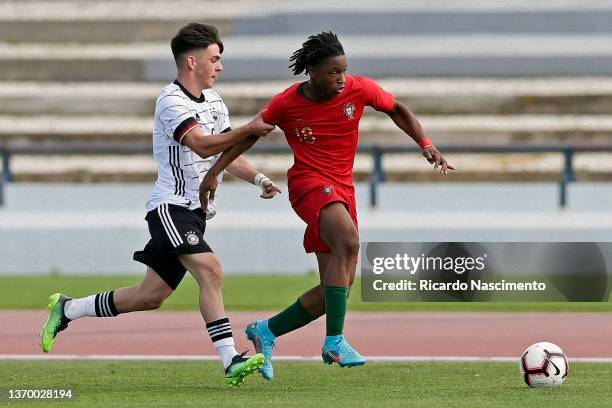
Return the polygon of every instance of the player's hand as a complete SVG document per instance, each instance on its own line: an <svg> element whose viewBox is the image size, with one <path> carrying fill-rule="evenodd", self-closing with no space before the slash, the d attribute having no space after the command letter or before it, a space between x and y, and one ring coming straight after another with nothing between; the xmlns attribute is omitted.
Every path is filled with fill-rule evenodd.
<svg viewBox="0 0 612 408"><path fill-rule="evenodd" d="M247 125L251 130L251 134L255 135L259 137L263 137L275 129L275 125L269 125L263 121L263 111L260 111L255 115Z"/></svg>
<svg viewBox="0 0 612 408"><path fill-rule="evenodd" d="M262 194L259 196L264 199L268 199L272 198L277 194L283 193L282 192L272 181L268 179L264 179L262 182L261 186L262 190Z"/></svg>
<svg viewBox="0 0 612 408"><path fill-rule="evenodd" d="M213 202L216 190L218 186L218 181L216 175L214 175L209 171L205 176L200 186L199 191L199 198L201 207L205 212L208 207L209 202Z"/></svg>
<svg viewBox="0 0 612 408"><path fill-rule="evenodd" d="M438 150L432 145L425 147L422 151L422 155L427 159L429 163L434 164L434 170L437 170L440 166L440 173L446 175L448 174L448 170L455 170L454 166L450 165Z"/></svg>

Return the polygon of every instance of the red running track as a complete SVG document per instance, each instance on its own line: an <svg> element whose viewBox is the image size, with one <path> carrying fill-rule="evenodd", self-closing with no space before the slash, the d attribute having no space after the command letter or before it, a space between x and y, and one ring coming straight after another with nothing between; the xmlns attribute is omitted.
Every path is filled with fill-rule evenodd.
<svg viewBox="0 0 612 408"><path fill-rule="evenodd" d="M428 356L516 357L529 345L538 341L551 341L561 346L569 357L612 357L612 313L577 313L419 312L349 312L344 333L353 346L366 356ZM67 330L59 334L54 346L53 355L214 355L215 353L198 312L173 312L157 311L132 313L112 318L85 318L72 322ZM47 315L41 311L1 311L0 316L0 354L42 354L38 346L38 333ZM277 356L315 356L319 354L324 334L324 317L305 327L277 339ZM242 333L245 325L252 319L269 317L269 312L230 312L230 316L238 349L253 348Z"/></svg>

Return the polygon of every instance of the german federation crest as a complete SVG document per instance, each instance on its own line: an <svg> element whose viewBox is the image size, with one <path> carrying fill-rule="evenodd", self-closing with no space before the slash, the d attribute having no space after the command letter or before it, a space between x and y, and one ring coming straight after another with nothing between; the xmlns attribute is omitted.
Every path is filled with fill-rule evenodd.
<svg viewBox="0 0 612 408"><path fill-rule="evenodd" d="M343 114L347 117L348 120L352 120L355 110L355 106L352 102L348 102L342 106L342 110Z"/></svg>
<svg viewBox="0 0 612 408"><path fill-rule="evenodd" d="M191 246L199 244L200 241L198 236L197 236L195 232L191 231L189 231L186 236L187 241Z"/></svg>

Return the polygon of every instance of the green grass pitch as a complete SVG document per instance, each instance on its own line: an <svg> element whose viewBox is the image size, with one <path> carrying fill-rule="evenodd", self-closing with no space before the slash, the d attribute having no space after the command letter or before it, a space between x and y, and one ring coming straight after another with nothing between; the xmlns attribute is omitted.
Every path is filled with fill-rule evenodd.
<svg viewBox="0 0 612 408"><path fill-rule="evenodd" d="M60 406L109 407L211 406L254 407L343 407L518 407L607 407L612 399L612 364L573 363L567 382L560 387L552 389L531 389L524 384L518 372L518 364L504 363L369 363L362 367L345 369L316 362L276 362L275 367L275 381L268 383L254 373L239 389L224 385L221 367L217 361L160 362L60 361L31 362L1 361L0 366L3 374L0 378L0 387L6 399L6 388L72 388L75 393L75 402ZM21 407L39 407L45 404L40 402L18 402L10 405Z"/></svg>
<svg viewBox="0 0 612 408"><path fill-rule="evenodd" d="M136 285L140 280L141 276L50 276L0 276L0 309L44 309L49 295L55 292L62 292L72 297L80 297L120 287ZM312 275L276 275L264 276L244 275L240 276L234 275L225 276L223 290L226 310L279 310L294 302L301 293L318 283L318 277ZM607 311L612 311L612 302L569 303L537 302L474 302L470 303L430 302L374 303L361 301L360 283L358 279L353 286L349 300L349 310L389 311L393 310L402 311ZM161 310L198 310L198 294L196 282L187 275L176 292L164 304Z"/></svg>

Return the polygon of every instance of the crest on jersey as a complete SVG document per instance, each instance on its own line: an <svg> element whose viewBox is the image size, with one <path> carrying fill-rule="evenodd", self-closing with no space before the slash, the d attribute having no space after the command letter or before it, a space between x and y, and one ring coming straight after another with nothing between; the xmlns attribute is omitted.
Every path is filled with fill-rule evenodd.
<svg viewBox="0 0 612 408"><path fill-rule="evenodd" d="M342 111L343 113L347 118L349 120L353 119L353 116L356 109L354 104L352 102L348 102L342 106Z"/></svg>
<svg viewBox="0 0 612 408"><path fill-rule="evenodd" d="M186 235L186 239L189 244L193 246L199 244L200 240L196 233L192 231L189 231Z"/></svg>
<svg viewBox="0 0 612 408"><path fill-rule="evenodd" d="M330 186L324 186L323 189L323 193L326 195L331 195L331 194L333 190L334 189Z"/></svg>

